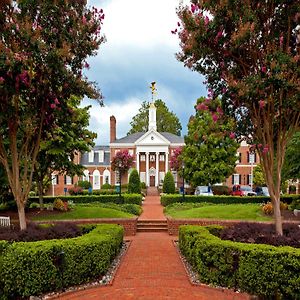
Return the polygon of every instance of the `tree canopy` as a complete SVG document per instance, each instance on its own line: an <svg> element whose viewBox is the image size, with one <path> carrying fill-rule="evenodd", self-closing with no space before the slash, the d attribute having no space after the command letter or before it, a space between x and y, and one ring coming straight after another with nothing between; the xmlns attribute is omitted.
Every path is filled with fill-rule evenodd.
<svg viewBox="0 0 300 300"><path fill-rule="evenodd" d="M300 34L299 29L300 13L300 1L272 0L261 1L257 0L248 1L240 0L233 1L213 0L193 0L190 7L185 6L179 7L178 12L180 20L179 27L172 32L179 33L182 51L177 56L186 66L206 76L206 81L214 97L221 96L223 111L235 117L237 126L235 132L237 136L245 138L247 142L253 144L253 149L259 153L263 169L274 208L276 230L278 234L282 234L282 225L280 211L280 194L281 172L287 143L300 125Z"/></svg>
<svg viewBox="0 0 300 300"><path fill-rule="evenodd" d="M82 70L89 67L86 59L91 55L95 55L98 48L105 38L100 34L104 13L96 8L88 9L85 5L85 1L50 0L38 1L24 0L22 1L1 1L0 6L0 162L6 171L10 187L18 206L20 225L22 230L26 228L26 222L24 208L31 186L34 169L41 142L47 138L52 133L62 120L67 121L70 113L68 105L69 98L73 95L80 98L85 96L101 100L101 95L94 85L82 74Z"/></svg>
<svg viewBox="0 0 300 300"><path fill-rule="evenodd" d="M174 134L180 136L182 128L181 124L178 117L173 112L169 110L164 101L160 99L154 101L154 103L157 109L156 114L157 127L157 131L162 132L169 132ZM127 134L127 135L132 134L138 132L148 132L149 112L149 103L145 101L142 104L138 114L134 116L131 122L130 121L131 128Z"/></svg>
<svg viewBox="0 0 300 300"><path fill-rule="evenodd" d="M191 185L195 187L199 185L210 185L223 182L229 176L234 172L237 158L236 153L239 145L235 140L235 136L233 132L234 124L233 119L225 117L220 106L221 102L217 99L211 99L202 97L197 100L196 108L196 115L191 117L188 126L188 133L185 137L185 145L180 156L185 166L184 174L186 179Z"/></svg>
<svg viewBox="0 0 300 300"><path fill-rule="evenodd" d="M254 168L253 173L253 181L254 185L259 186L265 186L266 184L263 172L260 164L259 164Z"/></svg>

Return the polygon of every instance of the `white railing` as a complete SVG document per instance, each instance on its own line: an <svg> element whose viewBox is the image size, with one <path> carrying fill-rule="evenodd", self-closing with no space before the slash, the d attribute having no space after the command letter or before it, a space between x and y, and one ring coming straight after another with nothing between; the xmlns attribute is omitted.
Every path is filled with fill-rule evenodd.
<svg viewBox="0 0 300 300"><path fill-rule="evenodd" d="M5 227L9 227L11 226L10 221L10 217L0 216L0 226Z"/></svg>

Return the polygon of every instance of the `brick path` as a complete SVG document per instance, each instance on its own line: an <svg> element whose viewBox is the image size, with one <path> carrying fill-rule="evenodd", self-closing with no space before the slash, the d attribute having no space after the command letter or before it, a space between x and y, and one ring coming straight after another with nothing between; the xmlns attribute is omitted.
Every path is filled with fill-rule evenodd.
<svg viewBox="0 0 300 300"><path fill-rule="evenodd" d="M138 233L136 236L131 238L132 242L127 253L124 258L118 271L112 286L93 288L62 296L58 299L72 300L99 299L109 299L128 300L135 299L148 300L175 299L223 300L243 300L249 299L247 296L234 293L235 292L220 290L204 286L194 286L190 284L181 261L172 242L172 238L166 233ZM165 219L163 213L163 209L159 201L159 196L148 195L143 206L144 211L140 218L143 219Z"/></svg>

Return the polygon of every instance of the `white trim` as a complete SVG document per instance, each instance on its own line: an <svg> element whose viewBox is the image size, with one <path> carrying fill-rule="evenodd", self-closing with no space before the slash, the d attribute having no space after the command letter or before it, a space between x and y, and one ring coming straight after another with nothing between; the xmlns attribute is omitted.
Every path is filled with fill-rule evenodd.
<svg viewBox="0 0 300 300"><path fill-rule="evenodd" d="M135 144L133 143L112 143L108 145L112 148L122 148L135 147Z"/></svg>
<svg viewBox="0 0 300 300"><path fill-rule="evenodd" d="M239 167L247 167L251 168L251 164L250 163L246 165L237 164L236 167L236 168ZM256 168L257 164L252 164L254 168L255 166Z"/></svg>
<svg viewBox="0 0 300 300"><path fill-rule="evenodd" d="M162 140L164 142L158 143L160 144L155 144L151 143L143 144L141 145L150 145L154 146L159 145L169 145L172 143L168 140L162 135L158 132L152 129L151 129L143 135L138 139L135 141L135 145L137 145L139 144L146 138L150 135L153 134L155 136L156 136Z"/></svg>

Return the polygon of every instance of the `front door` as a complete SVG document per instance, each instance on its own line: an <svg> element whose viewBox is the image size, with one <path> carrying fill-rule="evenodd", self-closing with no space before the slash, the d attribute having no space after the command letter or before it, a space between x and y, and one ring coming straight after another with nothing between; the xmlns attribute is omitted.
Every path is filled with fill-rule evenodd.
<svg viewBox="0 0 300 300"><path fill-rule="evenodd" d="M155 186L155 176L150 176L150 186Z"/></svg>

